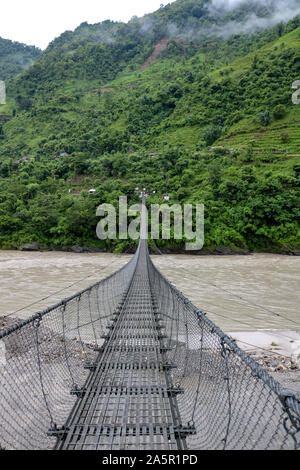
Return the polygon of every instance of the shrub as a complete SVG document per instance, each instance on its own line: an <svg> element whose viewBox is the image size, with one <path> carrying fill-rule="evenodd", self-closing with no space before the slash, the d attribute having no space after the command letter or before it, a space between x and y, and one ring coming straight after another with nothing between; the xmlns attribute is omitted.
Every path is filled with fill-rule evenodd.
<svg viewBox="0 0 300 470"><path fill-rule="evenodd" d="M282 132L280 138L281 136L281 142L283 143L287 143L289 140L289 134L286 132Z"/></svg>
<svg viewBox="0 0 300 470"><path fill-rule="evenodd" d="M203 131L203 137L205 141L207 146L212 145L221 135L222 131L222 127L214 124L213 124L209 126Z"/></svg>
<svg viewBox="0 0 300 470"><path fill-rule="evenodd" d="M280 104L274 108L273 114L275 119L278 120L283 118L286 114L286 109L284 105Z"/></svg>
<svg viewBox="0 0 300 470"><path fill-rule="evenodd" d="M258 114L258 117L261 125L266 126L268 126L270 124L271 118L269 111L263 111Z"/></svg>

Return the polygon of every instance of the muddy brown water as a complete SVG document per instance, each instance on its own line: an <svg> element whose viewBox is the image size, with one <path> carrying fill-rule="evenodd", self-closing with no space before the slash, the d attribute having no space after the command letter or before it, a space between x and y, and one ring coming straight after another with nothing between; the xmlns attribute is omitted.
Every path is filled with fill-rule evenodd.
<svg viewBox="0 0 300 470"><path fill-rule="evenodd" d="M247 256L206 256L172 255L152 256L153 261L163 274L199 308L205 311L212 320L225 331L231 334L237 339L243 341L244 347L251 349L251 345L263 347L271 347L272 343L277 347L286 353L300 353L300 314L299 310L300 290L300 257L266 254L254 254ZM60 252L36 252L0 251L0 316L19 311L14 315L20 318L27 318L33 314L83 289L114 272L128 262L132 255L97 254L80 254Z"/></svg>

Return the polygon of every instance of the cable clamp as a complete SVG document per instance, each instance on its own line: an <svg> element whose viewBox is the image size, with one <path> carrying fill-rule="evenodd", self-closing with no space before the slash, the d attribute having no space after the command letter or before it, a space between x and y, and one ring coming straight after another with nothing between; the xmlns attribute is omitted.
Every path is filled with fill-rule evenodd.
<svg viewBox="0 0 300 470"><path fill-rule="evenodd" d="M39 312L36 314L37 318L33 321L33 324L34 328L38 329L41 323L42 318L42 314L43 313Z"/></svg>

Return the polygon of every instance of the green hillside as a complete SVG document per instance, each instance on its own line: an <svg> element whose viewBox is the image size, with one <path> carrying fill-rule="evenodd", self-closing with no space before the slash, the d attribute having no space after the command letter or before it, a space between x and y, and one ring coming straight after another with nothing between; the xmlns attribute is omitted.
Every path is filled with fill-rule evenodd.
<svg viewBox="0 0 300 470"><path fill-rule="evenodd" d="M11 41L0 37L0 80L6 80L15 76L19 74L23 71L31 66L37 59L41 53L40 49L33 46L29 46L16 42Z"/></svg>
<svg viewBox="0 0 300 470"><path fill-rule="evenodd" d="M170 203L205 203L205 251L212 251L226 247L233 251L254 250L294 252L300 248L299 215L300 135L299 131L300 107L292 103L292 83L300 78L300 20L297 16L291 21L245 35L237 34L226 39L216 33L233 21L246 22L254 2L245 2L233 11L212 11L207 9L208 2L193 0L179 0L142 19L134 18L127 24L105 22L98 25L83 24L73 32L67 32L50 44L39 60L9 85L7 104L0 110L11 119L0 125L0 247L5 248L18 247L25 243L36 242L48 247L59 247L77 244L120 251L131 248L132 241L99 241L96 236L96 207L104 201L117 205L119 195L127 195L130 203L138 201L133 188L143 185L156 192L148 202L161 202L164 195L170 195ZM182 250L183 241L160 241L156 245L169 250ZM257 17L269 18L270 11L255 1ZM210 30L205 40L200 32ZM94 195L87 192L90 188L96 188ZM197 35L186 34L197 29ZM177 28L171 32L170 23Z"/></svg>

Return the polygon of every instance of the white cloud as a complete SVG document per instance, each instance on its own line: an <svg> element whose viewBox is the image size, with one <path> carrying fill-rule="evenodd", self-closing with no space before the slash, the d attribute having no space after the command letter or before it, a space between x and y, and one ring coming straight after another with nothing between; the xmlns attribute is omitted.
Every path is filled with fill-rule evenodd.
<svg viewBox="0 0 300 470"><path fill-rule="evenodd" d="M43 49L55 38L67 30L73 30L81 23L86 21L91 24L100 22L106 19L117 21L127 21L133 16L142 16L159 8L161 3L166 4L175 0L51 0L6 0L0 9L0 37L38 46ZM300 12L300 0L277 0L272 10L272 15L270 19L258 18L252 13L244 23L233 22L221 30L217 28L215 32L221 36L242 32L251 32L260 27L268 27L280 21L287 21ZM247 0L211 0L213 6L232 8ZM272 3L275 0L251 0L258 1L265 5ZM191 31L190 36L197 36L197 31ZM148 21L144 26L145 30L151 25ZM209 28L211 34L215 28Z"/></svg>
<svg viewBox="0 0 300 470"><path fill-rule="evenodd" d="M44 49L48 44L51 41L62 33L67 30L74 30L81 22L97 23L104 20L109 19L116 21L127 21L134 15L141 16L147 13L154 11L159 8L161 3L172 3L172 0L165 2L161 0L59 0L7 0L2 2L0 9L0 37L22 42L31 45L36 45Z"/></svg>
<svg viewBox="0 0 300 470"><path fill-rule="evenodd" d="M232 8L245 1L246 0L212 0L211 2L214 7L221 7Z"/></svg>
<svg viewBox="0 0 300 470"><path fill-rule="evenodd" d="M251 33L259 29L269 28L281 22L286 22L288 21L300 13L300 0L277 0L274 4L272 10L270 10L271 14L267 17L258 17L253 13L249 15L243 23L239 23L234 21L227 23L226 26L219 31L220 36L227 37L233 34L246 33ZM247 0L212 0L215 2L236 3L242 3ZM266 2L262 0L256 0L258 4L261 1L265 6Z"/></svg>

